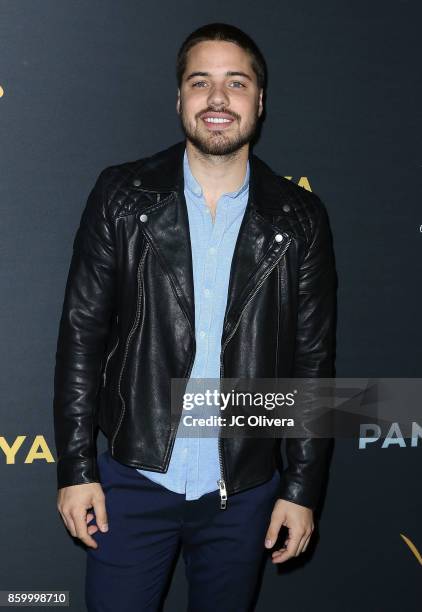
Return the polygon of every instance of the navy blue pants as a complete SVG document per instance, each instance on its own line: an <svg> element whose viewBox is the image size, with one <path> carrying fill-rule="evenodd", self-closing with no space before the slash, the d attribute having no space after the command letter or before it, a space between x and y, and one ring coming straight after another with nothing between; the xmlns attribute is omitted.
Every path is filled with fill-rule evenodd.
<svg viewBox="0 0 422 612"><path fill-rule="evenodd" d="M109 530L106 534L98 531L92 536L98 544L98 549L87 547L85 595L88 612L152 612L161 609L162 597L181 543L188 588L188 612L249 612L262 564L270 554L264 546L264 540L279 487L280 477L278 470L270 481L237 494L229 495L226 509L221 511L218 491L206 494L197 500L186 500L184 495L170 491L158 483L154 483L131 467L120 464L107 451L98 457L101 484L105 493Z"/></svg>

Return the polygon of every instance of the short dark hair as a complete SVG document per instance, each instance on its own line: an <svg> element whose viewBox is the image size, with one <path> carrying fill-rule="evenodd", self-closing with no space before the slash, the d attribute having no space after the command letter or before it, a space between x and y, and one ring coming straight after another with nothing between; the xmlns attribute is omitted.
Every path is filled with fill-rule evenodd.
<svg viewBox="0 0 422 612"><path fill-rule="evenodd" d="M250 56L252 68L256 75L259 88L263 88L265 90L267 82L267 69L265 60L261 52L255 42L244 32L235 26L224 23L216 22L201 26L190 34L183 42L177 54L176 67L176 75L178 87L181 87L183 75L186 69L188 51L195 45L203 41L214 40L231 42L236 44L246 51Z"/></svg>

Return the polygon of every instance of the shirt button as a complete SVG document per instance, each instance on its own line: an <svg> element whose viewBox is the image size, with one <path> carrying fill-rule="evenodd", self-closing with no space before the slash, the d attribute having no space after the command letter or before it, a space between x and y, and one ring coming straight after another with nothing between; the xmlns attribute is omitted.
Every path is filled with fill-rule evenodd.
<svg viewBox="0 0 422 612"><path fill-rule="evenodd" d="M275 239L277 242L281 242L283 239L283 238L282 234L276 234Z"/></svg>
<svg viewBox="0 0 422 612"><path fill-rule="evenodd" d="M210 209L207 207L205 210L205 212L206 214L210 214Z"/></svg>
<svg viewBox="0 0 422 612"><path fill-rule="evenodd" d="M215 254L216 253L216 249L214 247L210 247L209 249L209 253L211 254Z"/></svg>
<svg viewBox="0 0 422 612"><path fill-rule="evenodd" d="M208 297L209 295L210 297L211 291L207 288L205 288L204 291L204 295Z"/></svg>
<svg viewBox="0 0 422 612"><path fill-rule="evenodd" d="M201 338L205 338L206 336L206 332L202 330L201 332L200 330L200 334L199 334Z"/></svg>

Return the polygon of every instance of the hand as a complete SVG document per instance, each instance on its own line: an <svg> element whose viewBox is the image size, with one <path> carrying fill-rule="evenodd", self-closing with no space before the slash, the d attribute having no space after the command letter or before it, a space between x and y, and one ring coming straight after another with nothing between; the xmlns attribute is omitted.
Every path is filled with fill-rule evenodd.
<svg viewBox="0 0 422 612"><path fill-rule="evenodd" d="M274 506L269 527L266 535L265 544L265 548L271 548L275 543L282 525L287 527L289 531L289 535L283 548L272 552L272 563L279 563L283 562L294 556L296 556L305 551L307 547L314 528L312 509L284 499L278 499Z"/></svg>
<svg viewBox="0 0 422 612"><path fill-rule="evenodd" d="M66 527L73 537L77 537L88 546L94 548L98 548L98 544L91 536L99 529L103 532L108 531L106 508L105 507L105 496L101 486L98 482L73 485L59 489L57 503L57 507ZM87 528L87 524L94 518L94 514L86 512L91 506L94 510L97 525L91 525Z"/></svg>

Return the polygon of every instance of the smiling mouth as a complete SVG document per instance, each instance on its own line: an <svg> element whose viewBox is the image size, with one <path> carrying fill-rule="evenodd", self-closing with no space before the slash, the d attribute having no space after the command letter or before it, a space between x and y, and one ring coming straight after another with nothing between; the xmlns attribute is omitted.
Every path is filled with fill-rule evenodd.
<svg viewBox="0 0 422 612"><path fill-rule="evenodd" d="M221 117L200 117L208 129L212 131L228 129L234 121L234 118L229 119L225 117L219 118Z"/></svg>

